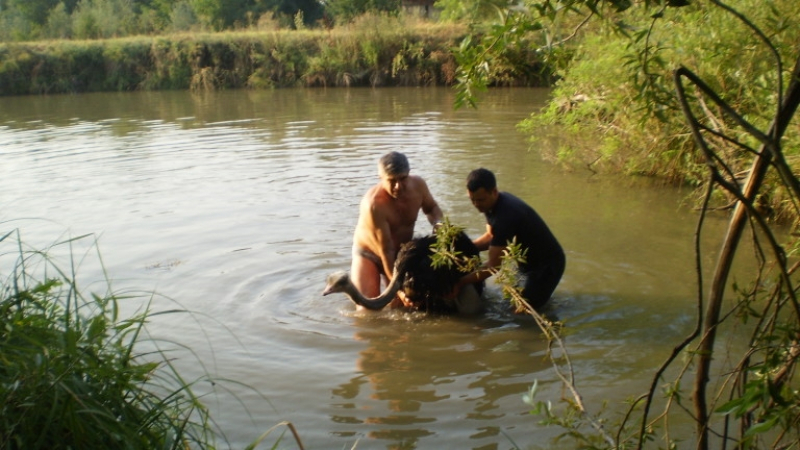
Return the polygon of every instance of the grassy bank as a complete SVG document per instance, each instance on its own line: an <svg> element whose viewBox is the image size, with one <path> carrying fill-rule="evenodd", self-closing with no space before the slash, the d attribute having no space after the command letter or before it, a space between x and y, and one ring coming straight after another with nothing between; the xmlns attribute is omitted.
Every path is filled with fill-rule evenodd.
<svg viewBox="0 0 800 450"><path fill-rule="evenodd" d="M55 41L0 44L0 95L15 95L144 90L252 88L338 86L396 86L450 85L456 81L457 69L452 50L467 33L466 27L452 24L409 23L402 19L370 14L349 25L329 30L294 30L254 31L124 38L92 41ZM538 83L538 73L516 70L511 83L529 85Z"/></svg>

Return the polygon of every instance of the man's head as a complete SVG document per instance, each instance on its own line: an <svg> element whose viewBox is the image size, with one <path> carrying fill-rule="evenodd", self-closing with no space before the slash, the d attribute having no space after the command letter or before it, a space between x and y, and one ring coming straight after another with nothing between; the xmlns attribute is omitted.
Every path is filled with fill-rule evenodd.
<svg viewBox="0 0 800 450"><path fill-rule="evenodd" d="M378 165L379 169L379 173L384 190L392 196L396 198L401 195L405 187L405 182L408 177L410 170L409 162L405 155L401 153L393 151L383 156L380 160Z"/></svg>
<svg viewBox="0 0 800 450"><path fill-rule="evenodd" d="M493 209L499 195L494 174L486 168L480 168L470 172L467 178L467 187L469 197L472 203L479 212L484 213L491 211Z"/></svg>

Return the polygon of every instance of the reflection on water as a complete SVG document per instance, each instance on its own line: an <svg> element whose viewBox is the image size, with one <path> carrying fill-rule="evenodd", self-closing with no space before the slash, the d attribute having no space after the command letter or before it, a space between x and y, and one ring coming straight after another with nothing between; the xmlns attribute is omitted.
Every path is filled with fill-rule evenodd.
<svg viewBox="0 0 800 450"><path fill-rule="evenodd" d="M197 354L175 358L190 380L207 370L219 378L237 380L265 395L222 380L208 402L232 447L237 449L283 419L296 425L310 448L420 448L496 448L543 446L558 430L538 426L520 397L536 379L543 399L558 401L561 389L544 356L546 345L533 324L498 307L486 317L471 320L387 313L360 317L345 296L320 297L327 273L349 267L351 239L360 196L377 181L377 159L390 149L408 153L413 172L424 177L446 214L474 237L484 230L485 222L469 203L463 183L467 172L482 165L496 172L500 186L527 200L544 217L566 250L569 265L549 312L567 323L570 350L588 405L638 395L649 381L646 376L690 329L694 319L693 213L680 205L682 194L636 181L607 179L580 172L566 172L544 163L515 130L515 124L545 102L547 90L490 90L477 110L454 111L449 89L391 89L236 91L196 94L181 92L108 94L0 99L0 232L19 226L30 245L47 245L60 237L96 233L103 262L115 288L133 292L159 292L154 309L186 308L197 314L152 321L152 335L191 346ZM78 248L86 288L97 288L105 272ZM141 300L131 299L125 309L135 310Z"/></svg>
<svg viewBox="0 0 800 450"><path fill-rule="evenodd" d="M449 434L463 434L464 442L476 446L489 440L503 439L500 433L506 414L524 412L524 405L515 404L519 397L549 366L542 356L546 345L537 333L509 322L471 321L457 321L449 319L424 319L392 321L393 334L386 334L384 321L369 318L357 321L354 339L367 345L358 355L354 377L333 389L335 413L331 420L338 425L333 434L389 441L401 441L406 448L415 448L423 437Z"/></svg>

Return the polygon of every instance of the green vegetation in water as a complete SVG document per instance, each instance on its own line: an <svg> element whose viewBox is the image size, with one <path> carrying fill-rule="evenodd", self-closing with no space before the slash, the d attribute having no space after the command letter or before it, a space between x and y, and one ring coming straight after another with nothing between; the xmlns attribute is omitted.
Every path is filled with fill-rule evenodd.
<svg viewBox="0 0 800 450"><path fill-rule="evenodd" d="M479 256L472 257L468 257L455 249L455 244L458 237L464 230L464 227L453 224L446 215L443 221L433 229L437 240L431 245L431 267L436 268L445 266L449 268L456 267L460 272L467 273L474 271L480 266L481 261Z"/></svg>
<svg viewBox="0 0 800 450"><path fill-rule="evenodd" d="M57 264L52 253L61 253L88 236L64 240L44 251L26 247L16 230L0 236L0 259L3 263L0 284L0 425L0 449L156 449L215 448L216 436L225 435L215 428L208 410L195 392L199 382L211 386L221 381L205 376L197 380L186 380L172 364L170 356L148 337L145 325L157 315L188 313L178 309L156 314L147 310L128 318L120 318L120 302L136 299L108 292L86 296L79 290L75 274L78 263L70 257L66 268ZM268 437L270 430L255 441L251 448ZM290 423L281 423L275 427L289 425L299 445L299 439Z"/></svg>

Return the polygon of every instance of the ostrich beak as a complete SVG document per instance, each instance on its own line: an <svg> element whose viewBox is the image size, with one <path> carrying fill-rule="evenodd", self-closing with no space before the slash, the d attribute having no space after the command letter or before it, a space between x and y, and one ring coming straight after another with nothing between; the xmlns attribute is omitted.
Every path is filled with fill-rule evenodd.
<svg viewBox="0 0 800 450"><path fill-rule="evenodd" d="M327 286L326 286L322 293L322 296L326 296L332 293L333 293L332 287L333 286L329 285Z"/></svg>

